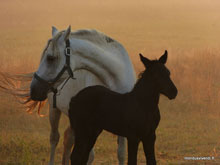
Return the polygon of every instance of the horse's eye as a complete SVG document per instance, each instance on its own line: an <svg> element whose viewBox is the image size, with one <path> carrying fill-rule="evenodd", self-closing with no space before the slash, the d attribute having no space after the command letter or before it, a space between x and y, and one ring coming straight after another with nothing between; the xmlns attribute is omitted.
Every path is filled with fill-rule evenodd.
<svg viewBox="0 0 220 165"><path fill-rule="evenodd" d="M47 61L49 62L53 62L55 58L55 57L51 55L47 55Z"/></svg>

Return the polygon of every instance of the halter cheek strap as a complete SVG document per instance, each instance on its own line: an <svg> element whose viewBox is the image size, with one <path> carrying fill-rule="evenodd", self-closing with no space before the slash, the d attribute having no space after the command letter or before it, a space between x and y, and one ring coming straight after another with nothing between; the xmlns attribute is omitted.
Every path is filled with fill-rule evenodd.
<svg viewBox="0 0 220 165"><path fill-rule="evenodd" d="M57 88L54 88L53 86L61 77L64 73L66 71L68 72L69 76L65 81L60 89L61 90L62 90L64 86L68 81L71 77L71 79L75 79L74 76L73 72L70 65L70 53L71 55L70 42L68 38L66 41L66 45L65 52L64 52L66 60L65 64L62 69L55 78L49 81L47 81L42 78L35 72L34 74L34 78L35 78L39 81L47 86L48 86L49 89L54 93L53 98L53 108L56 108L56 96L58 92Z"/></svg>

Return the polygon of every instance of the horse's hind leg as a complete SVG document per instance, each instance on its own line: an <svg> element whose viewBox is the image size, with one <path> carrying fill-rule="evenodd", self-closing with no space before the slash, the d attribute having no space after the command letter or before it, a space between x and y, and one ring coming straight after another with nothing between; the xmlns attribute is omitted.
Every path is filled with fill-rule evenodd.
<svg viewBox="0 0 220 165"><path fill-rule="evenodd" d="M118 136L118 148L117 153L118 157L119 165L124 165L125 160L126 146L126 138L124 137Z"/></svg>
<svg viewBox="0 0 220 165"><path fill-rule="evenodd" d="M60 120L61 112L57 109L55 109L51 106L50 105L49 118L51 127L50 138L51 151L50 154L50 160L49 165L53 165L54 163L55 150L57 145L59 141L59 137L60 137L58 130L59 120Z"/></svg>
<svg viewBox="0 0 220 165"><path fill-rule="evenodd" d="M74 135L72 129L70 127L70 126L65 130L64 135L64 143L63 141L64 149L62 161L62 165L69 165L69 161L72 147L74 143L75 139L74 140Z"/></svg>
<svg viewBox="0 0 220 165"><path fill-rule="evenodd" d="M94 162L94 157L95 153L94 155L94 149L92 148L90 152L88 162L87 160L87 165L92 165L93 160Z"/></svg>
<svg viewBox="0 0 220 165"><path fill-rule="evenodd" d="M70 128L70 126L65 130L64 137L64 143L63 141L64 146L64 150L63 154L62 163L64 165L69 165L70 156L71 154L71 150L73 146L75 139L74 135L74 131ZM87 165L91 165L94 159L94 153L93 148L90 153L89 158Z"/></svg>

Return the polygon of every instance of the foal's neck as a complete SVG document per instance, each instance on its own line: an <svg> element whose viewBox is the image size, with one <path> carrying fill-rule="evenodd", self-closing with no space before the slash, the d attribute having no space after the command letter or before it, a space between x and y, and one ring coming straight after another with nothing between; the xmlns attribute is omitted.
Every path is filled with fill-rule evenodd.
<svg viewBox="0 0 220 165"><path fill-rule="evenodd" d="M144 71L148 73L144 73L145 75L142 76L138 81L131 92L131 94L137 98L138 102L140 102L142 105L153 108L158 105L159 101L159 96L160 94L158 88L154 82L153 83L153 79L150 73L149 73L150 72Z"/></svg>

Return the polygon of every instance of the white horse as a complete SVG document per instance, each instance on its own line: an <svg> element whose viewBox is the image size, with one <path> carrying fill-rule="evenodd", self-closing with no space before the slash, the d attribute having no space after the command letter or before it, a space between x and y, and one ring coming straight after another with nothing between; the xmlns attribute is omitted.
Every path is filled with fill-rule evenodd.
<svg viewBox="0 0 220 165"><path fill-rule="evenodd" d="M49 40L45 49L44 49L39 67L32 80L30 90L31 99L37 101L42 101L48 98L49 104L49 115L51 127L50 141L51 147L50 160L49 165L55 164L54 163L55 150L59 140L59 134L58 130L59 120L62 112L66 115L68 115L69 104L71 97L77 94L82 89L88 86L97 85L103 85L114 91L125 93L131 90L136 82L136 78L132 63L125 49L121 44L102 33L98 32L95 30L80 30L72 33L70 27L66 30L59 32L54 26L52 29L52 39ZM69 164L69 159L74 140L74 136L69 127L65 132L64 145L63 164ZM125 137L118 137L118 159L120 165L124 164L125 156ZM88 164L91 164L94 156L93 151L91 151ZM52 88L58 90L55 100L54 95L51 91ZM75 79L67 79L72 73L73 71ZM52 106L54 101L56 101L55 106Z"/></svg>

